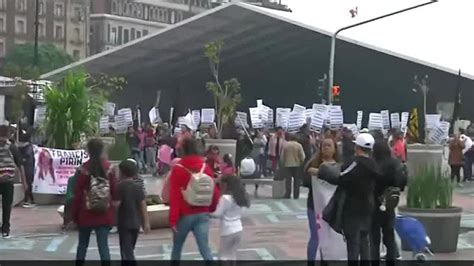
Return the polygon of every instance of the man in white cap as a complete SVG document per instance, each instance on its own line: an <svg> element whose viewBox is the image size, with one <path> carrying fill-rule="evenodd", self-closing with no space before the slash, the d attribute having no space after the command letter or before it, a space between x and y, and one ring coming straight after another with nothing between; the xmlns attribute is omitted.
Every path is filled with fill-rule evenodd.
<svg viewBox="0 0 474 266"><path fill-rule="evenodd" d="M348 257L348 261L366 261L370 260L370 245L369 236L372 213L375 207L374 198L375 181L382 175L376 163L370 156L372 150L375 142L373 136L367 133L360 133L354 142L355 146L355 156L353 162L341 173L340 177L329 177L324 179L328 182L340 186L346 193L342 214L342 228L346 241Z"/></svg>

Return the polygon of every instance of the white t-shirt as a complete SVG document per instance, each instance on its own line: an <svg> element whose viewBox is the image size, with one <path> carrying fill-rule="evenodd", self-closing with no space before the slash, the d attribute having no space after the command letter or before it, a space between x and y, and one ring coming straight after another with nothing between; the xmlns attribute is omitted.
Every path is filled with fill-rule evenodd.
<svg viewBox="0 0 474 266"><path fill-rule="evenodd" d="M215 212L210 215L220 219L220 235L224 236L232 234L239 232L243 230L241 219L242 210L243 208L237 205L234 200L232 196L224 194L220 198L217 206Z"/></svg>
<svg viewBox="0 0 474 266"><path fill-rule="evenodd" d="M248 157L242 160L240 164L240 175L243 176L250 176L254 174L256 170L256 166L254 161L252 158L248 158Z"/></svg>
<svg viewBox="0 0 474 266"><path fill-rule="evenodd" d="M464 154L473 146L473 142L471 138L463 134L463 135L460 136L461 141L464 141L465 138L465 148L463 150L463 154Z"/></svg>

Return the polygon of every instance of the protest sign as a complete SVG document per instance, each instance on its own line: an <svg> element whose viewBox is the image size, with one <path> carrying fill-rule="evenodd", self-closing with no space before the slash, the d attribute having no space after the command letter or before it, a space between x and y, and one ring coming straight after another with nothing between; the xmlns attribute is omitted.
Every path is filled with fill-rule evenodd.
<svg viewBox="0 0 474 266"><path fill-rule="evenodd" d="M382 121L383 129L387 130L390 129L390 114L388 110L383 110L382 112L381 110Z"/></svg>
<svg viewBox="0 0 474 266"><path fill-rule="evenodd" d="M305 122L305 119L304 112L296 112L294 111L290 113L288 124L288 132L290 133L294 133L298 132L302 125L303 126Z"/></svg>
<svg viewBox="0 0 474 266"><path fill-rule="evenodd" d="M154 107L150 109L149 114L150 123L153 124L157 124L161 122L162 122L159 111L159 109L155 107Z"/></svg>
<svg viewBox="0 0 474 266"><path fill-rule="evenodd" d="M313 115L311 119L310 128L311 130L317 132L321 132L324 124L324 112L322 112L318 110L314 110Z"/></svg>
<svg viewBox="0 0 474 266"><path fill-rule="evenodd" d="M109 132L109 116L105 115L106 116L102 116L99 121L99 130L100 134L108 134Z"/></svg>
<svg viewBox="0 0 474 266"><path fill-rule="evenodd" d="M438 126L434 129L430 131L429 138L430 141L437 144L443 144L447 141L449 134L450 123L448 122L443 122L440 122Z"/></svg>
<svg viewBox="0 0 474 266"><path fill-rule="evenodd" d="M73 176L77 168L87 161L89 157L85 150L65 150L45 148L34 146L35 166L36 172L35 170L32 189L34 193L47 194L65 194L69 177Z"/></svg>
<svg viewBox="0 0 474 266"><path fill-rule="evenodd" d="M294 112L301 113L305 114L304 113L306 109L307 108L303 106L298 104L294 104L293 110L292 111Z"/></svg>
<svg viewBox="0 0 474 266"><path fill-rule="evenodd" d="M124 115L116 115L114 118L115 125L115 129L117 134L121 134L126 133L129 126L131 126L131 125L127 120Z"/></svg>
<svg viewBox="0 0 474 266"><path fill-rule="evenodd" d="M276 125L277 127L281 127L286 129L288 126L288 122L291 110L290 108L277 108L276 111Z"/></svg>
<svg viewBox="0 0 474 266"><path fill-rule="evenodd" d="M425 123L426 129L435 129L439 127L440 126L440 122L441 116L440 114L429 114L425 115Z"/></svg>
<svg viewBox="0 0 474 266"><path fill-rule="evenodd" d="M383 129L383 125L382 116L380 113L370 113L369 116L368 130L381 130Z"/></svg>
<svg viewBox="0 0 474 266"><path fill-rule="evenodd" d="M194 125L197 127L200 125L201 121L201 114L200 110L192 110L192 112L191 112Z"/></svg>
<svg viewBox="0 0 474 266"><path fill-rule="evenodd" d="M263 128L264 126L261 116L261 108L257 107L252 107L254 108L249 108L250 117L252 125L252 127L256 129Z"/></svg>
<svg viewBox="0 0 474 266"><path fill-rule="evenodd" d="M329 109L329 122L330 126L332 129L336 129L342 127L343 125L343 112L340 106L330 106Z"/></svg>
<svg viewBox="0 0 474 266"><path fill-rule="evenodd" d="M364 111L357 111L357 117L356 124L358 129L360 130L362 128L363 112Z"/></svg>
<svg viewBox="0 0 474 266"><path fill-rule="evenodd" d="M238 112L237 110L235 120L234 122L237 127L242 128L247 128L249 127L248 122L248 117L247 113L243 112Z"/></svg>
<svg viewBox="0 0 474 266"><path fill-rule="evenodd" d="M273 109L266 107L268 108L267 111L267 115L266 120L264 124L265 127L268 128L273 128L274 124L274 113Z"/></svg>
<svg viewBox="0 0 474 266"><path fill-rule="evenodd" d="M201 123L204 124L213 124L215 121L215 109L211 108L203 108L205 109L201 109Z"/></svg>
<svg viewBox="0 0 474 266"><path fill-rule="evenodd" d="M392 128L399 129L401 128L401 124L400 117L399 113L392 113L390 114L391 126Z"/></svg>
<svg viewBox="0 0 474 266"><path fill-rule="evenodd" d="M118 110L117 114L123 118L123 119L127 124L127 126L132 126L133 124L133 117L132 110L129 108L125 108Z"/></svg>
<svg viewBox="0 0 474 266"><path fill-rule="evenodd" d="M409 112L402 112L401 119L401 128L402 132L406 132L408 124L409 116Z"/></svg>

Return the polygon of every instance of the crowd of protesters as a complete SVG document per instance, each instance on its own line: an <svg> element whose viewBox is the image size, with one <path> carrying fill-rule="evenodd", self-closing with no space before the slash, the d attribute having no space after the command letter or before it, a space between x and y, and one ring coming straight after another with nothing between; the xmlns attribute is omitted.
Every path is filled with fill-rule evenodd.
<svg viewBox="0 0 474 266"><path fill-rule="evenodd" d="M396 130L388 133L363 129L356 136L347 128L336 130L325 129L322 133L312 132L305 124L298 132L288 133L284 129L247 131L237 129L233 136L237 141L236 154L221 154L218 146L206 145L206 140L218 138L215 126L204 128L200 133L194 132L186 125L173 135L168 124L163 124L155 129L149 125L129 128L126 137L131 152L130 158L120 163L117 172L105 158L103 143L97 139L90 140L86 146L91 159L76 171L75 175L69 179L66 198L64 228L73 223L77 226L79 239L76 258L79 263L84 263L92 230L96 235L101 261L110 261L108 239L111 227L116 226L118 230L121 254L124 261L135 261L134 250L140 230L147 234L150 230L143 181L139 178L140 174L147 172L155 175L166 174L162 193L163 201L170 206L169 224L173 233L172 260L180 260L183 246L189 233L193 233L202 256L206 261L214 260L209 245L209 219L215 218L220 220L220 235L219 260L236 260L243 229L241 218L243 210L250 206L250 200L241 179L280 176L285 180L285 198L299 199L301 186L308 187L307 212L309 224L308 260L380 260L380 243L386 247L386 260L392 261L401 257L395 239L394 227L396 202L389 202L387 197L402 192L407 183L406 162L407 158L404 134ZM16 146L9 141L10 135L8 127L0 126L0 192L3 198L2 237L9 237L11 205L9 195L13 193L13 177L19 172L25 187L25 207L33 206L34 200L31 191L34 168L34 157L28 135L22 134ZM471 180L474 152L471 139L463 131L449 140L452 177L460 181L460 169L464 168L465 180ZM344 203L341 207L331 203L338 195L344 195Z"/></svg>

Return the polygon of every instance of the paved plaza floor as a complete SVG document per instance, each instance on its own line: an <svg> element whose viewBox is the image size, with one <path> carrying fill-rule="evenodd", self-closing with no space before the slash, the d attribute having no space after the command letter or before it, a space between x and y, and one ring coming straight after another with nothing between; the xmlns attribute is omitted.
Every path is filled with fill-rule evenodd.
<svg viewBox="0 0 474 266"><path fill-rule="evenodd" d="M251 208L246 212L243 221L245 229L242 246L237 253L240 260L304 260L306 256L306 249L308 237L308 225L306 213L306 190L299 200L277 200L271 198L271 186L259 188L259 198L253 199ZM12 212L12 239L0 239L0 260L65 260L74 259L77 245L77 232L71 232L64 235L60 233L60 227L62 220L56 212L57 206L39 206L31 209L15 208ZM463 207L462 228L459 237L458 252L450 254L436 254L434 259L447 260L474 260L474 182L464 187L456 190L455 205ZM153 230L150 235L140 235L136 250L137 260L165 260L170 258L172 239L172 235L169 229ZM193 237L190 235L183 251L183 259L192 260L200 258ZM211 247L213 251L217 251L219 240L218 223L213 221L211 226L210 235ZM110 236L110 246L113 259L120 259L117 233ZM92 236L88 254L88 259L98 259L98 252L96 242ZM253 186L248 186L249 193L253 194ZM404 253L404 258L410 258L410 254ZM147 183L156 181L147 179Z"/></svg>

